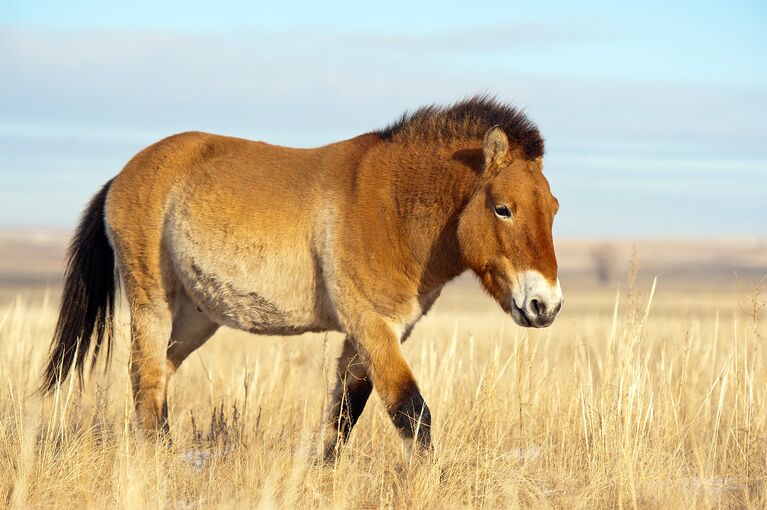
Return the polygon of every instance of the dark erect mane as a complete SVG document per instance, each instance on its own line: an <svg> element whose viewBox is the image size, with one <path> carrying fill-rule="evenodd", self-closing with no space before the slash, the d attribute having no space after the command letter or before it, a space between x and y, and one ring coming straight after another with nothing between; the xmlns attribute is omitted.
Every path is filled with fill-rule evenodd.
<svg viewBox="0 0 767 510"><path fill-rule="evenodd" d="M501 126L511 143L519 146L527 158L533 159L542 156L544 152L544 142L536 125L520 110L499 101L494 97L486 95L477 95L448 106L429 105L404 114L396 121L385 128L374 132L384 139L395 142L404 142L418 140L429 140L444 141L460 138L475 138L482 139L487 130L496 125Z"/></svg>

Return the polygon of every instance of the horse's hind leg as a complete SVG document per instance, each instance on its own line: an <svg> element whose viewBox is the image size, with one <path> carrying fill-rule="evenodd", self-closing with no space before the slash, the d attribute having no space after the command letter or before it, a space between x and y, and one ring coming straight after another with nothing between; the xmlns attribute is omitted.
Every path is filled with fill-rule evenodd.
<svg viewBox="0 0 767 510"><path fill-rule="evenodd" d="M167 430L167 423L165 415L165 407L167 372L166 347L171 327L171 314L164 299L152 298L146 293L126 285L126 292L130 307L131 321L131 348L130 367L137 420L140 428L149 433L157 432L161 429Z"/></svg>
<svg viewBox="0 0 767 510"><path fill-rule="evenodd" d="M167 379L166 384L182 363L191 353L207 341L215 332L219 326L207 318L203 312L192 302L184 291L180 290L175 297L172 324L172 328L167 346ZM163 421L167 431L168 418L167 397L162 411Z"/></svg>
<svg viewBox="0 0 767 510"><path fill-rule="evenodd" d="M158 259L146 257L146 253L151 251L144 246L135 242L131 243L118 236L112 235L119 271L123 282L130 313L131 337L130 369L136 417L139 428L150 435L162 431L168 431L166 397L166 388L168 373L168 367L166 351L171 332L172 320L171 308L175 300L175 293L171 283L163 275L163 266Z"/></svg>
<svg viewBox="0 0 767 510"><path fill-rule="evenodd" d="M325 427L324 458L326 462L333 462L337 456L342 445L347 441L352 429L363 411L372 390L372 384L368 375L367 367L359 355L352 339L348 336L344 341L342 353L338 360L337 379L336 385L329 404Z"/></svg>
<svg viewBox="0 0 767 510"><path fill-rule="evenodd" d="M172 313L165 299L146 299L147 293L126 289L131 305L131 328L132 332L131 373L133 385L135 407L140 428L148 432L162 430L168 432L167 382L186 357L213 335L219 327L200 312L183 290L167 295L173 308Z"/></svg>
<svg viewBox="0 0 767 510"><path fill-rule="evenodd" d="M190 354L206 342L217 330L219 326L208 318L191 300L185 292L181 291L177 297L174 312L172 329L167 350L167 355L169 374L173 374Z"/></svg>

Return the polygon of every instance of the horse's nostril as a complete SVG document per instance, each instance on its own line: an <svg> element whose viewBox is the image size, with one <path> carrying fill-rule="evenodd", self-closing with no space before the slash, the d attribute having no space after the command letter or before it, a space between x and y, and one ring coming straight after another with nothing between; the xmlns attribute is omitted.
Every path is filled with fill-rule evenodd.
<svg viewBox="0 0 767 510"><path fill-rule="evenodd" d="M534 299L530 301L530 306L532 310L535 314L537 316L539 316L543 314L543 306L539 300L538 299Z"/></svg>

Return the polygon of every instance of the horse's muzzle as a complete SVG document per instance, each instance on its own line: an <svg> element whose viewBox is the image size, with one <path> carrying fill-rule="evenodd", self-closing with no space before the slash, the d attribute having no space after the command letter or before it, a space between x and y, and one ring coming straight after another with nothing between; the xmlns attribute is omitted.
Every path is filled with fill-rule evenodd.
<svg viewBox="0 0 767 510"><path fill-rule="evenodd" d="M511 308L512 316L516 323L524 327L532 327L541 328L551 325L561 310L564 300L558 278L554 285L550 284L538 271L525 271L517 276L517 286L512 293L511 302Z"/></svg>

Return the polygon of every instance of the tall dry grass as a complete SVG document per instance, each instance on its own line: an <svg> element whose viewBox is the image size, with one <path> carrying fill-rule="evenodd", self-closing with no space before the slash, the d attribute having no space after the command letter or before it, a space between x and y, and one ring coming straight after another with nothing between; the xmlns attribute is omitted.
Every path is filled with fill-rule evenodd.
<svg viewBox="0 0 767 510"><path fill-rule="evenodd" d="M466 507L669 508L694 507L765 507L767 463L765 327L758 321L763 300L743 292L665 292L662 284L653 292L570 292L564 313L552 329L531 331L518 328L490 300L464 287L453 287L430 315L423 319L404 348L433 412L436 450L432 458L409 460L377 397L372 399L339 463L332 469L316 463L316 438L341 336L310 335L294 338L264 338L224 330L188 359L170 388L172 443L162 445L135 435L128 379L125 316L119 329L116 358L105 375L98 368L81 393L75 381L44 400L35 391L55 318L55 305L48 297L19 299L0 307L0 506L60 508L359 507L434 508Z"/></svg>

